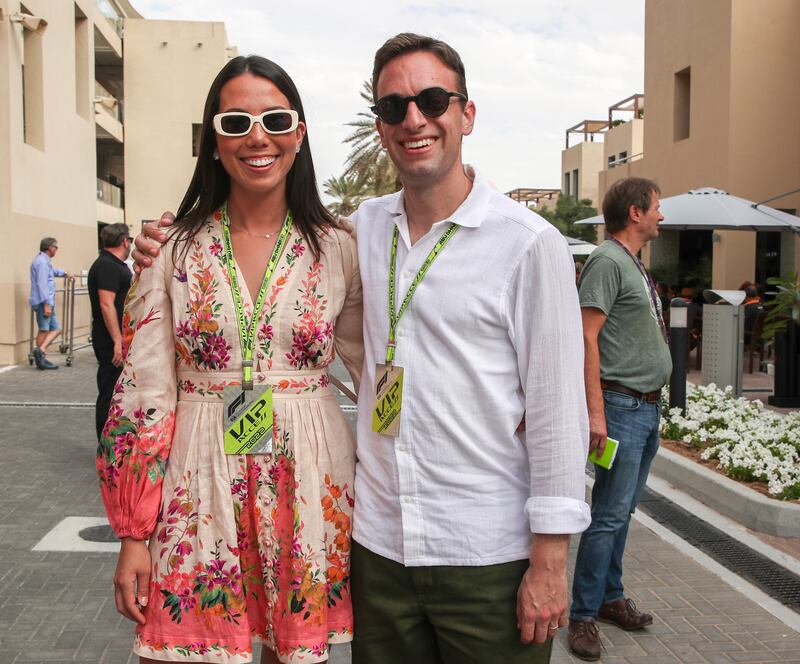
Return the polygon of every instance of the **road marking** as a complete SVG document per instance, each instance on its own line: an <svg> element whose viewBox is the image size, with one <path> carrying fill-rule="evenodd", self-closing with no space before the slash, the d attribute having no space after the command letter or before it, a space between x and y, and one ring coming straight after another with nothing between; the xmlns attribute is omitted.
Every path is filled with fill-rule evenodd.
<svg viewBox="0 0 800 664"><path fill-rule="evenodd" d="M95 403L87 402L30 402L8 401L0 401L0 407L40 408L51 408L55 407L74 408L95 408Z"/></svg>
<svg viewBox="0 0 800 664"><path fill-rule="evenodd" d="M33 551L85 552L118 552L120 548L120 542L91 542L80 537L79 533L87 528L110 524L105 517L83 517L71 516L63 519L52 529L33 547Z"/></svg>

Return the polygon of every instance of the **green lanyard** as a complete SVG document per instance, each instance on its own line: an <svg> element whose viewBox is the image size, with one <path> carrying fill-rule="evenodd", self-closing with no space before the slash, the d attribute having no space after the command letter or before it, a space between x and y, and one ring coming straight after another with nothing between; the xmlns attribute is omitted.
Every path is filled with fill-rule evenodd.
<svg viewBox="0 0 800 664"><path fill-rule="evenodd" d="M230 223L227 213L227 201L222 208L222 231L225 253L225 265L228 272L233 299L236 310L237 323L242 356L243 371L242 390L253 390L252 371L256 329L267 293L271 278L280 259L288 240L292 225L292 216L290 210L287 214L266 268L249 324L247 323L241 296L233 254L229 227Z"/></svg>
<svg viewBox="0 0 800 664"><path fill-rule="evenodd" d="M392 240L389 273L389 337L386 355L386 363L390 364L394 360L396 344L396 333L399 322L409 303L417 287L441 251L459 228L456 224L452 222L430 252L411 283L399 309L395 315L396 267L396 261L399 232L398 227L395 226Z"/></svg>

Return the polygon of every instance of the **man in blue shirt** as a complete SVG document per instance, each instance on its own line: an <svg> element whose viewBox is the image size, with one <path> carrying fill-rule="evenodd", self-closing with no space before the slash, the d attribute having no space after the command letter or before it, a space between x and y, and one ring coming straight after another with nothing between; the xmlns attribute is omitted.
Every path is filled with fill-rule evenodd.
<svg viewBox="0 0 800 664"><path fill-rule="evenodd" d="M57 369L58 367L46 359L46 350L50 343L60 334L61 326L55 314L55 276L64 277L72 279L71 275L62 270L53 267L51 260L58 250L58 244L56 238L46 237L40 241L40 252L33 260L30 267L31 288L29 302L36 314L37 324L39 331L37 335L33 355L37 366L40 370Z"/></svg>

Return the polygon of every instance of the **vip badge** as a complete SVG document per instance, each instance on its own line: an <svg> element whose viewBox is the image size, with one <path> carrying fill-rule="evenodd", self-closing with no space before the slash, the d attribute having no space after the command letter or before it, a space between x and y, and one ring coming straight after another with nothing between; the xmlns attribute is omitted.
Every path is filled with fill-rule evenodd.
<svg viewBox="0 0 800 664"><path fill-rule="evenodd" d="M253 389L245 391L237 386L225 387L224 392L224 450L226 454L234 455L249 454L270 454L272 450L273 413L272 408L272 386L256 385Z"/></svg>
<svg viewBox="0 0 800 664"><path fill-rule="evenodd" d="M394 437L399 435L400 417L402 406L403 368L391 365L381 364L376 366L375 401L372 420L372 430L377 433Z"/></svg>

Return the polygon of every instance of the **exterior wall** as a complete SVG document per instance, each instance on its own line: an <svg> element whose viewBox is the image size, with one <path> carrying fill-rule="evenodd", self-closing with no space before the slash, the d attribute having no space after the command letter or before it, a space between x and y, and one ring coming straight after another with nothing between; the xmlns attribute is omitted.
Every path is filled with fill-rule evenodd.
<svg viewBox="0 0 800 664"><path fill-rule="evenodd" d="M226 31L222 23L198 23L126 19L125 24L125 51L124 70L126 109L125 121L126 221L137 232L143 220L158 218L164 210L176 211L191 178L197 160L192 155L192 123L201 123L204 104L211 82L228 59ZM154 123L153 108L158 108L158 121Z"/></svg>
<svg viewBox="0 0 800 664"><path fill-rule="evenodd" d="M755 277L756 233L752 231L728 230L716 230L715 234L719 236L719 241L713 241L712 272L712 287L718 289L736 289L745 281L753 281Z"/></svg>
<svg viewBox="0 0 800 664"><path fill-rule="evenodd" d="M26 10L49 21L44 36L37 36L7 19L10 14L20 10L20 0L0 0L4 20L0 22L0 227L12 241L0 246L0 365L24 361L30 340L29 267L43 236L57 237L60 248L53 265L77 274L89 268L97 254L97 224L125 221L136 230L140 219L159 215L163 209L175 209L185 189L195 163L192 154L192 122L200 122L207 87L227 58L225 29L222 23L154 22L125 18L125 58L119 33L92 0L22 0ZM98 175L125 181L127 214L116 199L98 197ZM110 94L125 102L124 128L96 98ZM86 330L89 322L88 301L84 293L76 303L76 334ZM29 103L27 143L23 137L23 62L26 37L29 47L25 73L25 96ZM116 79L108 91L96 90L96 81L124 68L125 84ZM117 4L128 17L140 17L126 0ZM139 146L127 158L131 139ZM124 133L125 156L119 146ZM76 22L76 13L86 17Z"/></svg>
<svg viewBox="0 0 800 664"><path fill-rule="evenodd" d="M797 38L797 30L800 25L800 3L795 0L772 0L768 3L751 0L744 2L733 2L730 95L730 129L731 143L726 191L758 202L799 187L800 177L800 42ZM775 207L800 210L800 192L770 203Z"/></svg>
<svg viewBox="0 0 800 664"><path fill-rule="evenodd" d="M34 145L25 142L23 135L22 69L25 37L21 26L6 19L0 23L0 225L6 237L15 241L0 244L0 306L4 313L0 320L0 364L19 362L24 358L30 336L29 281L29 264L37 253L40 239L45 236L57 237L60 248L54 262L56 266L75 272L88 267L96 255L97 239L96 223L95 122L92 101L95 86L85 86L86 99L81 103L75 98L79 87L75 80L94 81L94 56L91 41L82 58L76 57L76 34L89 39L95 30L75 29L75 5L87 16L87 21L113 41L116 37L92 0L24 0L26 10L49 21L43 37L26 31L40 54L27 63L26 82L35 81L33 89L26 87L26 94L34 94L40 99L31 101L39 107L29 122L36 124ZM19 0L0 0L4 16L20 10ZM76 310L78 325L88 323L86 306Z"/></svg>
<svg viewBox="0 0 800 664"><path fill-rule="evenodd" d="M645 96L647 103L644 139L646 169L659 184L665 197L686 192L690 189L706 186L726 188L729 177L731 134L730 114L731 66L730 62L732 43L731 26L732 0L707 0L698 3L691 0L647 0L645 22ZM691 67L690 133L688 138L675 141L675 73Z"/></svg>
<svg viewBox="0 0 800 664"><path fill-rule="evenodd" d="M619 158L620 153L626 152L628 158L643 154L643 142L644 120L640 119L632 119L624 123L611 128L605 133L604 148L604 154L603 169L607 168L609 157L613 157L615 160Z"/></svg>
<svg viewBox="0 0 800 664"><path fill-rule="evenodd" d="M755 0L646 0L645 33L645 96L647 101L643 160L602 172L599 177L600 198L613 182L630 174L657 180L666 198L698 187L711 186L759 202L795 188L800 180L800 87L792 83L800 79L800 43L794 35L800 22L800 4L794 0L777 0L766 3ZM755 233L744 231L716 231L721 240L713 245L712 285L716 288L734 288L755 274ZM689 136L676 141L676 117L680 117L680 104L676 104L676 74L689 68L691 73L689 112ZM781 271L800 266L800 239L782 241ZM800 193L768 203L779 208L800 210ZM668 248L655 240L647 257L660 266L670 257L657 255Z"/></svg>
<svg viewBox="0 0 800 664"><path fill-rule="evenodd" d="M780 270L782 277L791 274L792 272L800 274L800 234L796 234L788 230L781 232L781 265Z"/></svg>
<svg viewBox="0 0 800 664"><path fill-rule="evenodd" d="M561 174L562 192L564 188L564 174L569 172L571 177L572 172L577 169L579 173L579 189L578 194L580 199L590 199L596 206L598 199L598 174L604 167L603 155L604 145L600 142L589 142L585 141L562 151L562 167ZM570 193L574 191L571 184Z"/></svg>

